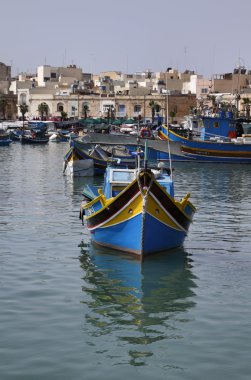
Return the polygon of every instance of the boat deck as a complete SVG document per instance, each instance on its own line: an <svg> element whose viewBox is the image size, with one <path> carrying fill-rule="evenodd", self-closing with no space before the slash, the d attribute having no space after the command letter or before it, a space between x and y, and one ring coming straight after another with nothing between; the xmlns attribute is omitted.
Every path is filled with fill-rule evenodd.
<svg viewBox="0 0 251 380"><path fill-rule="evenodd" d="M76 139L85 143L90 143L104 145L116 145L137 146L137 140L134 136L122 135L103 134L97 133L89 133ZM168 153L168 145L167 141L156 140L152 139L148 139L148 148L156 150L161 152ZM174 142L170 141L170 149L171 153L177 155L184 156L181 151L179 142ZM139 145L144 147L146 139L139 138Z"/></svg>

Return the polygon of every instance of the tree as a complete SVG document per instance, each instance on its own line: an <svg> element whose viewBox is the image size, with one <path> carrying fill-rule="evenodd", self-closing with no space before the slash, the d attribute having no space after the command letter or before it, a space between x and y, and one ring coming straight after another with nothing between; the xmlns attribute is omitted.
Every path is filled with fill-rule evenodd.
<svg viewBox="0 0 251 380"><path fill-rule="evenodd" d="M0 102L0 110L3 115L3 119L5 120L6 119L5 114L6 116L6 112L7 100L3 97L1 95Z"/></svg>
<svg viewBox="0 0 251 380"><path fill-rule="evenodd" d="M41 120L44 120L44 115L47 119L48 115L49 109L48 105L44 102L40 104L39 103L38 110L38 111L41 116Z"/></svg>
<svg viewBox="0 0 251 380"><path fill-rule="evenodd" d="M174 111L170 111L169 116L170 114L171 119L171 123L173 123L173 119L176 115L176 112Z"/></svg>
<svg viewBox="0 0 251 380"><path fill-rule="evenodd" d="M242 97L242 102L243 100L242 105L245 107L243 107L246 117L250 117L250 106L251 102L249 98L248 97L244 97L243 99Z"/></svg>
<svg viewBox="0 0 251 380"><path fill-rule="evenodd" d="M61 116L62 120L66 120L68 115L67 112L63 111L61 111Z"/></svg>
<svg viewBox="0 0 251 380"><path fill-rule="evenodd" d="M28 105L24 103L24 104L19 105L20 111L22 115L23 127L24 130L24 125L25 115L28 111Z"/></svg>
<svg viewBox="0 0 251 380"><path fill-rule="evenodd" d="M151 108L152 118L152 124L154 123L155 113L158 112L159 112L160 108L159 104L158 104L153 100L152 99L149 103L149 107Z"/></svg>
<svg viewBox="0 0 251 380"><path fill-rule="evenodd" d="M207 95L207 99L209 99L212 103L213 112L215 112L217 107L216 98L216 96L214 95Z"/></svg>
<svg viewBox="0 0 251 380"><path fill-rule="evenodd" d="M115 120L115 109L113 105L111 108L111 121L114 120Z"/></svg>
<svg viewBox="0 0 251 380"><path fill-rule="evenodd" d="M89 107L87 103L86 102L83 106L84 119L87 119L87 116L89 111Z"/></svg>

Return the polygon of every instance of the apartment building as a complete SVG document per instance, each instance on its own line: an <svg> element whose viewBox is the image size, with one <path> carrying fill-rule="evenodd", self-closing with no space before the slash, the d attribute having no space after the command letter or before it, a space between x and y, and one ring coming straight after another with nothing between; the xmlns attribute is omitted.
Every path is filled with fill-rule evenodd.
<svg viewBox="0 0 251 380"><path fill-rule="evenodd" d="M0 119L2 120L9 119L13 120L16 119L17 113L17 96L10 91L11 75L11 67L1 62L0 63Z"/></svg>

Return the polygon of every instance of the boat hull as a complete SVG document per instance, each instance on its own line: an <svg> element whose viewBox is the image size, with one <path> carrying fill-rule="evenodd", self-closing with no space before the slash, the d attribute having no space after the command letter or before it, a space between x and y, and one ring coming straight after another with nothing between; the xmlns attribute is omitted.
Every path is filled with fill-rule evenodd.
<svg viewBox="0 0 251 380"><path fill-rule="evenodd" d="M133 254L139 257L179 247L183 245L186 235L185 231L177 230L172 227L160 222L158 219L154 218L149 214L145 215L140 214L129 221L125 221L108 227L109 228L101 228L95 229L92 233L92 240L99 245Z"/></svg>
<svg viewBox="0 0 251 380"><path fill-rule="evenodd" d="M11 144L12 140L10 139L3 139L1 140L0 138L0 146L9 146Z"/></svg>
<svg viewBox="0 0 251 380"><path fill-rule="evenodd" d="M66 175L78 177L87 177L94 176L94 171L95 173L94 167L94 163L92 159L86 159L84 160L78 159L74 160L71 160L68 162L64 172Z"/></svg>
<svg viewBox="0 0 251 380"><path fill-rule="evenodd" d="M239 140L226 142L224 140L220 141L215 141L191 140L182 136L181 136L170 130L169 133L169 138L173 141L179 142L181 151L185 156L188 160L204 162L211 162L234 163L251 163L251 144L241 143Z"/></svg>
<svg viewBox="0 0 251 380"><path fill-rule="evenodd" d="M23 136L21 134L20 139L21 144L30 144L35 145L39 144L39 145L43 144L47 144L49 142L49 138L47 137L39 137L35 138Z"/></svg>

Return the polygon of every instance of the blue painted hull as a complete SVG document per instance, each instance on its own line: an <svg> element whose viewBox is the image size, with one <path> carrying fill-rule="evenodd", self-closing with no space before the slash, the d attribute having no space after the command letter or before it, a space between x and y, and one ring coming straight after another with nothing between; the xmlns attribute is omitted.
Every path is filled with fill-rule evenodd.
<svg viewBox="0 0 251 380"><path fill-rule="evenodd" d="M183 137L169 130L169 136L170 140L180 143L182 152L188 160L203 162L239 163L251 163L251 144L237 144L233 142L204 141L196 140L191 140Z"/></svg>
<svg viewBox="0 0 251 380"><path fill-rule="evenodd" d="M123 222L114 226L103 228L98 228L92 231L92 240L98 244L118 250L145 256L151 253L159 252L182 246L186 235L184 231L179 231L162 223L147 213L144 223L141 214L131 219Z"/></svg>
<svg viewBox="0 0 251 380"><path fill-rule="evenodd" d="M9 146L12 141L11 139L4 139L0 140L0 146Z"/></svg>
<svg viewBox="0 0 251 380"><path fill-rule="evenodd" d="M49 142L49 138L47 137L37 137L35 138L23 136L21 134L20 140L21 144L26 144L35 145L39 144L39 145L43 144L47 144Z"/></svg>

